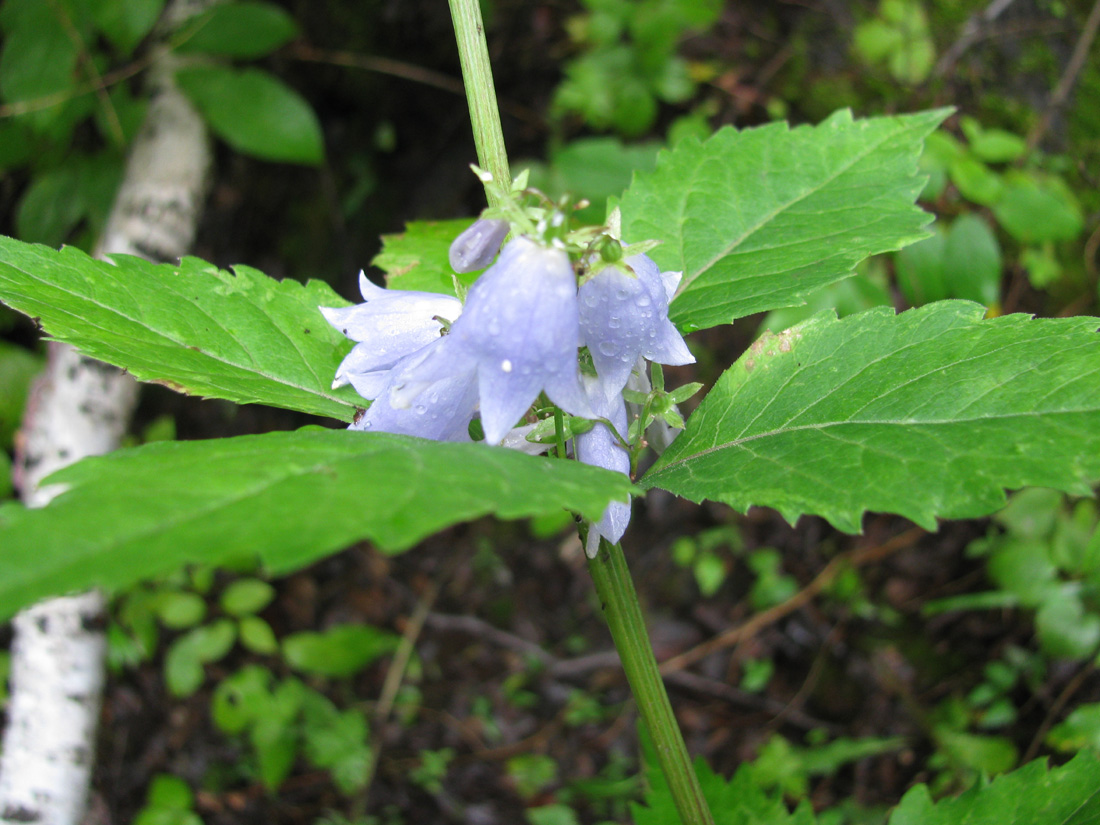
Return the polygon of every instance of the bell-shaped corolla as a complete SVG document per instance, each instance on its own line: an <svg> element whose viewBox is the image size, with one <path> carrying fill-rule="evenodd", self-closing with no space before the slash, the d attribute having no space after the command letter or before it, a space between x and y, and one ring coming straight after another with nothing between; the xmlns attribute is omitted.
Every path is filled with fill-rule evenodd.
<svg viewBox="0 0 1100 825"><path fill-rule="evenodd" d="M681 365L695 362L679 332L669 319L669 303L679 282L681 273L661 273L658 267L647 255L634 255L622 261L633 273L624 272L617 266L608 266L582 285L579 291L579 314L583 343L588 347L605 392L615 395L624 388L639 357L667 365Z"/></svg>
<svg viewBox="0 0 1100 825"><path fill-rule="evenodd" d="M629 475L630 467L630 456L613 432L603 423L597 423L590 431L575 436L576 459L584 463ZM627 417L625 403L621 394L608 395L600 380L586 375L584 380L596 417L608 420L623 439L627 434ZM619 542L629 523L631 507L629 502L612 502L605 510L601 518L590 528L612 543ZM595 556L594 548L599 545L590 538L587 549L590 556Z"/></svg>
<svg viewBox="0 0 1100 825"><path fill-rule="evenodd" d="M331 325L357 344L338 366L332 388L351 384L361 396L367 399L375 399L386 383L388 371L404 358L439 339L442 329L439 317L452 322L462 313L462 303L456 297L433 293L385 289L372 283L361 272L360 287L365 302L348 307L336 308L321 307L320 311Z"/></svg>
<svg viewBox="0 0 1100 825"><path fill-rule="evenodd" d="M410 404L419 392L445 376L474 367L476 371L481 421L487 443L498 445L543 391L555 405L573 415L592 418L592 411L581 383L577 357L579 326L576 280L569 258L563 250L521 237L508 242L496 263L476 281L468 293L464 310L445 338L445 345L415 369L404 370L394 387L395 406Z"/></svg>

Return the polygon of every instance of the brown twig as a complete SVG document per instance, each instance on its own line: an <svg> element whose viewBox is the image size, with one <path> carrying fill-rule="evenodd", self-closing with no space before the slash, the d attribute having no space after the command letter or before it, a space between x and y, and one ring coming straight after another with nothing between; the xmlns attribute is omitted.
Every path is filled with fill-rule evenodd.
<svg viewBox="0 0 1100 825"><path fill-rule="evenodd" d="M808 585L784 602L761 612L744 622L703 643L661 663L660 670L663 676L681 670L723 649L737 645L753 637L762 630L804 606L829 585L846 566L856 567L882 558L910 544L926 532L921 528L915 527L877 546L855 550L833 558Z"/></svg>
<svg viewBox="0 0 1100 825"><path fill-rule="evenodd" d="M1096 650L1092 655L1088 658L1078 673L1068 682L1055 701L1028 746L1021 761L1024 764L1034 759L1053 724L1074 694L1082 687L1087 678L1095 672L1094 662Z"/></svg>
<svg viewBox="0 0 1100 825"><path fill-rule="evenodd" d="M1011 5L1014 0L994 0L980 12L973 15L967 20L958 39L946 50L934 68L933 75L937 77L942 77L951 71L958 60L967 49L980 38L985 28L994 21Z"/></svg>
<svg viewBox="0 0 1100 825"><path fill-rule="evenodd" d="M385 676L378 701L375 706L372 723L373 733L370 744L370 761L362 789L352 801L356 816L360 816L366 812L370 788L377 769L382 742L381 731L388 720L402 683L417 640L439 592L437 583L430 582L419 599L407 623L393 658Z"/></svg>
<svg viewBox="0 0 1100 825"><path fill-rule="evenodd" d="M79 60L90 77L97 97L105 113L111 136L119 148L125 145L125 135L116 109L103 84L103 79L87 49L85 42L66 11L56 0L48 0L52 12L62 25L68 37L77 49Z"/></svg>
<svg viewBox="0 0 1100 825"><path fill-rule="evenodd" d="M295 43L286 50L285 55L297 60L354 68L411 81L460 96L466 96L462 80L445 73L388 58L341 50L331 50L321 49L306 43ZM541 126L543 121L540 115L532 110L512 102L500 100L501 110L522 121Z"/></svg>
<svg viewBox="0 0 1100 825"><path fill-rule="evenodd" d="M1044 110L1043 115L1027 137L1028 154L1039 145L1048 130L1055 114L1065 103L1081 70L1084 66L1090 49L1100 27L1100 0L1096 1L1091 10L1064 71Z"/></svg>
<svg viewBox="0 0 1100 825"><path fill-rule="evenodd" d="M95 93L133 77L148 68L162 53L157 50L153 50L141 59L100 76L98 80L78 85L71 89L37 98L0 105L0 119L17 116L47 109L59 105L84 94Z"/></svg>

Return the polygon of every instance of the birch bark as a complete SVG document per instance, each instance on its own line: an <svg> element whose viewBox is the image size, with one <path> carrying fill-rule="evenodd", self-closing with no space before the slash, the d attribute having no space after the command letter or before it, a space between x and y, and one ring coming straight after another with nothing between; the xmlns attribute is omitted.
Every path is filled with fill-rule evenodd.
<svg viewBox="0 0 1100 825"><path fill-rule="evenodd" d="M15 618L8 721L0 757L0 824L35 823L42 825L77 825L84 817L94 759L94 743L104 680L103 595L95 592L48 600L24 611ZM191 247L206 191L212 159L203 120L173 84L174 56L165 50L148 70L150 104L145 123L131 149L125 174L97 254L128 253L156 261L175 261ZM115 449L127 427L137 396L137 384L125 373L79 354L68 345L50 344L47 367L33 389L16 446L15 482L27 507L42 507L61 490L39 485L44 476L76 460ZM176 0L167 7L161 26L162 34L218 0Z"/></svg>

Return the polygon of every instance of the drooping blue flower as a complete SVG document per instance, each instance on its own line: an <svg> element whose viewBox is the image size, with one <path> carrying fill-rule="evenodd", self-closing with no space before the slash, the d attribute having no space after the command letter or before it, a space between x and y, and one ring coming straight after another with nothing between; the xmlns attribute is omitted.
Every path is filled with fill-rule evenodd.
<svg viewBox="0 0 1100 825"><path fill-rule="evenodd" d="M398 408L410 403L426 388L447 377L472 367L476 370L482 426L487 444L498 444L544 390L551 401L570 414L592 418L592 410L581 384L577 356L579 332L576 279L566 252L520 236L507 244L495 264L478 279L469 291L463 313L452 326L443 343L429 358L395 376L392 404Z"/></svg>
<svg viewBox="0 0 1100 825"><path fill-rule="evenodd" d="M504 239L509 232L510 226L507 221L492 219L479 219L459 235L452 243L449 249L449 260L452 267L457 273L473 272L488 266L496 256Z"/></svg>
<svg viewBox="0 0 1100 825"><path fill-rule="evenodd" d="M411 435L439 441L469 442L468 428L477 406L477 386L471 370L456 370L452 374L426 386L405 406L393 406L395 379L406 370L415 370L416 366L431 357L435 351L444 347L447 341L439 337L434 342L407 356L392 369L385 373L380 390L367 411L351 425L350 429Z"/></svg>
<svg viewBox="0 0 1100 825"><path fill-rule="evenodd" d="M605 424L598 423L590 431L575 436L576 456L581 462L629 475L630 467L629 455ZM625 403L621 394L608 395L600 379L585 375L584 380L595 416L609 421L621 437L625 438L627 434L627 416ZM613 543L618 542L627 528L630 518L630 502L612 502L605 510L600 520L590 529ZM590 557L594 557L598 544L591 535L586 550Z"/></svg>
<svg viewBox="0 0 1100 825"><path fill-rule="evenodd" d="M667 365L682 365L695 361L679 332L668 318L669 304L682 273L661 273L655 262L645 255L634 255L623 261L634 272L634 277L614 266L608 266L582 285L579 291L579 309L582 338L591 355L606 392L618 394L626 384L639 356Z"/></svg>
<svg viewBox="0 0 1100 825"><path fill-rule="evenodd" d="M453 321L462 313L462 303L456 298L440 294L386 289L376 286L360 272L360 289L365 302L349 307L335 308L321 307L320 311L331 325L357 344L338 366L332 388L351 384L364 399L375 399L386 383L387 372L402 359L439 339L442 327L437 317Z"/></svg>

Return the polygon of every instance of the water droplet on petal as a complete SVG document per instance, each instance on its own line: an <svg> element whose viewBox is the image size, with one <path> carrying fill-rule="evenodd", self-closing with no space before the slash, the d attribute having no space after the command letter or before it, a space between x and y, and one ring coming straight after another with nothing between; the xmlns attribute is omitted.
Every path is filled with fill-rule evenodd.
<svg viewBox="0 0 1100 825"><path fill-rule="evenodd" d="M584 303L589 307L593 308L597 306L599 302L599 297L593 292L590 291L585 294L584 299Z"/></svg>
<svg viewBox="0 0 1100 825"><path fill-rule="evenodd" d="M618 329L621 325L621 320L619 316L611 316L608 322L609 328L614 329Z"/></svg>
<svg viewBox="0 0 1100 825"><path fill-rule="evenodd" d="M616 291L616 298L619 300L625 300L630 297L630 292L625 288L620 287Z"/></svg>
<svg viewBox="0 0 1100 825"><path fill-rule="evenodd" d="M650 297L647 293L643 291L638 294L635 300L636 305L640 307L645 307L650 305L651 301Z"/></svg>
<svg viewBox="0 0 1100 825"><path fill-rule="evenodd" d="M501 370L506 373L510 373L513 369L513 365L512 361L508 359L503 359L500 365Z"/></svg>
<svg viewBox="0 0 1100 825"><path fill-rule="evenodd" d="M601 353L606 356L615 356L619 351L619 345L612 341L603 341L599 343L598 348Z"/></svg>

